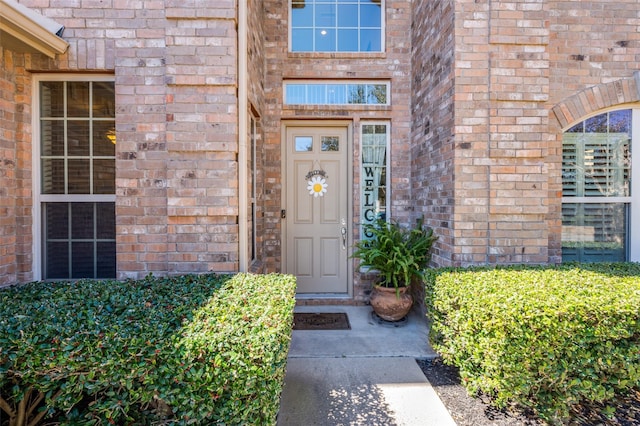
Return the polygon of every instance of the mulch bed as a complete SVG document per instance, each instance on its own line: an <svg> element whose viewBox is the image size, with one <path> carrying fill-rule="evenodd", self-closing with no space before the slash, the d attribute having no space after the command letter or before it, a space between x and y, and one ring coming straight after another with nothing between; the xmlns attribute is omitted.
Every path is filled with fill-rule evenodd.
<svg viewBox="0 0 640 426"><path fill-rule="evenodd" d="M469 396L461 384L457 368L446 365L439 359L416 361L440 398L451 414L458 426L534 426L547 424L531 412L522 412L492 407L487 396L481 395L474 397ZM609 418L604 415L604 406L596 404L578 407L572 414L572 418L567 424L571 426L640 426L640 392L635 391L630 395L619 399L608 405L616 407L616 411L613 417Z"/></svg>

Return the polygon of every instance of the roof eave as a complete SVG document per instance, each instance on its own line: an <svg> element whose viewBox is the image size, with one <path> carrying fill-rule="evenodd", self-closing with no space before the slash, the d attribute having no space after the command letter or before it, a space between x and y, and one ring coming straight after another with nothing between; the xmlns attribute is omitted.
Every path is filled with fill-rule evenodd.
<svg viewBox="0 0 640 426"><path fill-rule="evenodd" d="M69 44L56 34L61 34L64 27L56 22L37 13L19 4L12 0L0 0L0 34L5 33L13 37L34 49L52 58L57 54L63 54L68 48Z"/></svg>

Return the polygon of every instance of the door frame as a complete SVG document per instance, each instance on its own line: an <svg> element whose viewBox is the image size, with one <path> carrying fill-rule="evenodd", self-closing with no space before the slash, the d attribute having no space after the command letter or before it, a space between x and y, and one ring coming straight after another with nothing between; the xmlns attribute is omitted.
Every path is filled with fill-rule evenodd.
<svg viewBox="0 0 640 426"><path fill-rule="evenodd" d="M354 165L353 120L282 120L281 125L281 210L286 209L286 203L288 195L287 190L287 134L289 128L304 127L339 127L346 128L347 134L347 157L346 161L347 185L347 256L346 274L347 280L347 293L314 293L296 294L297 299L353 299L353 264L351 257L354 229L355 229L353 212L354 204L354 192L353 181ZM280 235L281 249L280 271L286 271L287 239L287 231L286 220L281 218L281 231Z"/></svg>

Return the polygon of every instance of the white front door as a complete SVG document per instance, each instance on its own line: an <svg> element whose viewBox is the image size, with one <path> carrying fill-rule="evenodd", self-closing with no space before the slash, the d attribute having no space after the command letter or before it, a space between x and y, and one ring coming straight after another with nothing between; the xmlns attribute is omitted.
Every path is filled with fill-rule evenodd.
<svg viewBox="0 0 640 426"><path fill-rule="evenodd" d="M297 294L348 294L347 266L348 258L348 237L350 230L348 216L348 195L350 191L348 183L348 127L307 127L287 126L286 133L285 207L285 257L283 264L285 272L297 276Z"/></svg>

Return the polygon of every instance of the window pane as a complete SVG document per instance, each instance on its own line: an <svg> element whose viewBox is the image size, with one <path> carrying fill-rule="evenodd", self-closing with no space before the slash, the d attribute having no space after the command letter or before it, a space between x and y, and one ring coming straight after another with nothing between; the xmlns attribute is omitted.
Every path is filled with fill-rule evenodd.
<svg viewBox="0 0 640 426"><path fill-rule="evenodd" d="M41 82L40 99L40 113L41 117L64 117L64 89L63 82Z"/></svg>
<svg viewBox="0 0 640 426"><path fill-rule="evenodd" d="M346 104L346 94L345 85L336 84L334 85L327 85L327 104L338 104L336 105Z"/></svg>
<svg viewBox="0 0 640 426"><path fill-rule="evenodd" d="M45 234L47 239L68 239L69 229L68 203L47 203L44 208L45 224Z"/></svg>
<svg viewBox="0 0 640 426"><path fill-rule="evenodd" d="M361 30L360 35L360 51L375 52L381 51L381 30Z"/></svg>
<svg viewBox="0 0 640 426"><path fill-rule="evenodd" d="M574 126L565 133L580 133L584 132L584 122L582 122Z"/></svg>
<svg viewBox="0 0 640 426"><path fill-rule="evenodd" d="M358 33L357 29L349 29L347 30L338 30L338 51L345 52L358 52Z"/></svg>
<svg viewBox="0 0 640 426"><path fill-rule="evenodd" d="M311 4L303 2L293 2L292 7L291 21L293 27L313 27L313 9Z"/></svg>
<svg viewBox="0 0 640 426"><path fill-rule="evenodd" d="M84 159L79 159L71 160L68 160L68 194L90 194L90 160Z"/></svg>
<svg viewBox="0 0 640 426"><path fill-rule="evenodd" d="M95 278L94 268L94 264L93 262L95 258L94 249L94 242L72 242L72 278L76 279L83 278Z"/></svg>
<svg viewBox="0 0 640 426"><path fill-rule="evenodd" d="M585 131L591 126L592 130L598 128L605 132L589 132L583 133L573 132L563 134L563 197L578 196L597 197L630 196L630 133L626 132L615 133L607 132L606 117L606 113L585 121ZM615 127L623 129L630 127L624 116L620 114L614 116Z"/></svg>
<svg viewBox="0 0 640 426"><path fill-rule="evenodd" d="M313 141L312 137L302 136L296 136L295 139L295 148L296 152L305 152L312 151L313 145Z"/></svg>
<svg viewBox="0 0 640 426"><path fill-rule="evenodd" d="M336 50L336 33L335 29L322 29L320 30L316 30L316 42L315 51L323 51L328 52Z"/></svg>
<svg viewBox="0 0 640 426"><path fill-rule="evenodd" d="M71 235L72 239L94 239L94 203L71 203L72 219L72 231Z"/></svg>
<svg viewBox="0 0 640 426"><path fill-rule="evenodd" d="M313 29L297 29L293 28L292 33L291 48L293 52L313 51Z"/></svg>
<svg viewBox="0 0 640 426"><path fill-rule="evenodd" d="M381 9L380 5L372 4L364 4L360 6L360 27L381 28Z"/></svg>
<svg viewBox="0 0 640 426"><path fill-rule="evenodd" d="M613 111L609 113L609 133L628 133L630 136L631 130L631 110L622 110L618 111Z"/></svg>
<svg viewBox="0 0 640 426"><path fill-rule="evenodd" d="M327 87L323 84L318 84L314 85L306 85L306 103L313 104L326 104L326 91Z"/></svg>
<svg viewBox="0 0 640 426"><path fill-rule="evenodd" d="M306 97L305 98L306 85L300 84L286 84L285 87L286 96L285 103L288 104L304 104Z"/></svg>
<svg viewBox="0 0 640 426"><path fill-rule="evenodd" d="M578 261L583 262L606 261L626 261L626 236L628 208L627 204L587 203L582 204L572 203L564 203L563 208L562 249L563 261Z"/></svg>
<svg viewBox="0 0 640 426"><path fill-rule="evenodd" d="M93 117L102 117L115 118L115 91L113 82L92 82L93 94Z"/></svg>
<svg viewBox="0 0 640 426"><path fill-rule="evenodd" d="M336 25L336 9L335 5L327 4L317 4L315 10L315 26L319 28L323 28L329 27L334 28Z"/></svg>
<svg viewBox="0 0 640 426"><path fill-rule="evenodd" d="M90 122L85 120L86 121L68 121L67 128L68 135L67 146L69 156L86 156L90 155L89 130Z"/></svg>
<svg viewBox="0 0 640 426"><path fill-rule="evenodd" d="M96 203L96 212L97 216L96 227L97 225L96 234L97 239L111 239L115 240L115 203Z"/></svg>
<svg viewBox="0 0 640 426"><path fill-rule="evenodd" d="M115 162L112 160L93 160L93 194L115 194Z"/></svg>
<svg viewBox="0 0 640 426"><path fill-rule="evenodd" d="M89 117L89 82L67 82L67 117Z"/></svg>
<svg viewBox="0 0 640 426"><path fill-rule="evenodd" d="M97 265L96 278L116 278L116 251L115 242L97 242Z"/></svg>
<svg viewBox="0 0 640 426"><path fill-rule="evenodd" d="M585 120L585 133L607 133L607 114L602 114Z"/></svg>
<svg viewBox="0 0 640 426"><path fill-rule="evenodd" d="M366 85L348 85L348 104L366 104Z"/></svg>
<svg viewBox="0 0 640 426"><path fill-rule="evenodd" d="M111 121L97 121L93 123L93 156L115 156L115 123Z"/></svg>
<svg viewBox="0 0 640 426"><path fill-rule="evenodd" d="M355 4L338 4L338 26L341 28L351 27L357 29L358 25L358 6Z"/></svg>
<svg viewBox="0 0 640 426"><path fill-rule="evenodd" d="M69 246L68 242L47 242L46 245L45 267L46 269L44 279L58 279L69 278Z"/></svg>
<svg viewBox="0 0 640 426"><path fill-rule="evenodd" d="M321 151L339 151L339 137L335 136L322 136L321 141Z"/></svg>
<svg viewBox="0 0 640 426"><path fill-rule="evenodd" d="M44 156L64 156L64 121L56 120L58 121L47 120L43 120L41 124L41 154Z"/></svg>
<svg viewBox="0 0 640 426"><path fill-rule="evenodd" d="M43 159L41 164L42 192L44 194L65 194L65 180L64 159Z"/></svg>
<svg viewBox="0 0 640 426"><path fill-rule="evenodd" d="M367 85L367 104L387 104L386 93L386 85Z"/></svg>

